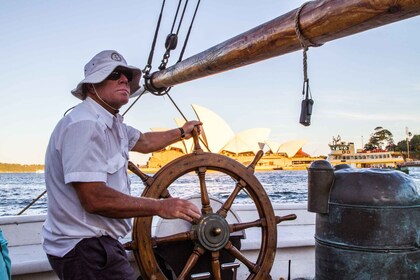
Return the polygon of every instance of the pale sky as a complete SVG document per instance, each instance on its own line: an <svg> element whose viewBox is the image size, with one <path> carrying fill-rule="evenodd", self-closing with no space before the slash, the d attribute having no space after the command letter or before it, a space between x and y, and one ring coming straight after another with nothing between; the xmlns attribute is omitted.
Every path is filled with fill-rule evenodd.
<svg viewBox="0 0 420 280"><path fill-rule="evenodd" d="M420 37L418 33L420 16L329 42L318 48L311 48L308 53L308 71L314 106L311 127L305 127L299 124L302 81L302 51L295 52L237 69L176 86L171 91L171 95L188 119L196 118L190 104L201 105L217 113L238 133L249 128L264 127L271 128L270 140L280 142L299 139L309 140L302 150L312 155L325 155L329 152L328 143L339 134L343 140L352 141L359 149L368 140L375 127L381 126L391 131L396 142L405 139L405 126L414 134L420 134ZM162 1L155 0L131 1L84 1L0 0L0 50L2 57L0 72L1 119L0 134L0 162L13 163L42 163L51 132L65 111L80 101L69 93L83 77L83 66L97 53L105 49L114 49L120 52L130 64L143 69L146 63ZM240 1L202 0L201 4L184 58L192 56L232 37L299 7L305 1L281 0ZM157 97L149 94L142 97L125 117L126 123L146 132L153 127L175 128L174 118L181 117L167 97ZM162 57L164 39L169 31L176 1L169 0L156 49L152 71L156 71ZM188 13L181 33L179 47L172 55L168 65L176 62L190 18ZM144 163L147 156L133 158L136 163ZM196 1L190 1L191 11Z"/></svg>

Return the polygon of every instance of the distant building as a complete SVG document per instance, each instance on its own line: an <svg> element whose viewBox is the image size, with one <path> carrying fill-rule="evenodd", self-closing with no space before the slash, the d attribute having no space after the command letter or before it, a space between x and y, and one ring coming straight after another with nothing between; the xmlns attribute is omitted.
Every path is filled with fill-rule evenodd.
<svg viewBox="0 0 420 280"><path fill-rule="evenodd" d="M305 140L296 140L283 143L277 143L267 139L271 131L269 128L252 128L235 134L228 124L222 118L212 111L201 106L192 104L192 106L199 120L203 122L203 129L200 137L203 144L199 144L203 150L221 154L230 157L247 166L250 164L259 150L264 150L264 155L256 166L256 170L306 169L311 162L320 158L314 158L302 151L302 147L308 142ZM147 163L147 168L152 169L158 169L174 159L191 152L193 149L193 139L188 139L173 144L160 151L154 152ZM181 126L185 121L176 119L177 126ZM163 128L154 128L152 131L167 130Z"/></svg>

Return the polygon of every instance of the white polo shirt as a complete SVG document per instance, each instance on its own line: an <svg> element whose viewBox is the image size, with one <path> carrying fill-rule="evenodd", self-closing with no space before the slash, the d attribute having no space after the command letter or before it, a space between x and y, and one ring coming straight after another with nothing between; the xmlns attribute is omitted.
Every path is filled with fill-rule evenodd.
<svg viewBox="0 0 420 280"><path fill-rule="evenodd" d="M75 182L105 182L108 186L125 194L130 194L130 181L127 173L128 151L132 149L140 136L140 131L124 124L121 115L114 116L107 111L92 99L88 97L59 122L53 132L47 149L45 163L45 176L48 198L48 207L47 218L43 227L43 247L47 254L62 257L73 248L81 239L106 235L117 239L126 235L131 228L131 219L115 219L87 213L81 205L76 192L70 183Z"/></svg>

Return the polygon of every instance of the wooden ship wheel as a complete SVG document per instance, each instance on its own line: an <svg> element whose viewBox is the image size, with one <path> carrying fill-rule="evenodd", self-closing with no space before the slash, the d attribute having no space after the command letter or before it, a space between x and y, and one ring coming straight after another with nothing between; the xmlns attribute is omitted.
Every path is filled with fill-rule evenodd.
<svg viewBox="0 0 420 280"><path fill-rule="evenodd" d="M252 163L247 167L228 157L217 154L205 152L200 148L197 133L194 133L194 152L183 156L174 160L163 167L152 178L143 173L133 164L129 162L129 168L142 179L146 186L142 196L144 197L165 199L171 197L168 188L174 181L190 172L194 172L198 175L202 217L198 221L193 221L188 230L162 237L152 236L152 217L139 217L134 219L132 241L126 248L133 251L143 279L168 279L162 271L155 253L158 247L181 242L188 242L191 248L186 261L179 270L181 272L176 275L177 279L206 279L204 278L191 278L191 273L204 254L210 255L208 267L212 278L218 280L222 279L222 267L220 259L221 254L227 254L249 270L249 275L246 279L270 279L270 272L275 256L277 241L277 224L284 220L291 220L297 217L293 214L282 217L275 216L270 200L264 189L254 174L255 165L262 156L262 151L258 152ZM206 183L206 174L210 171L218 171L230 176L235 183L234 190L221 205L219 209L212 209ZM231 234L253 227L261 228L261 246L256 261L249 260L231 240ZM252 200L256 207L259 218L253 221L228 224L226 217L235 199L241 191L245 192Z"/></svg>

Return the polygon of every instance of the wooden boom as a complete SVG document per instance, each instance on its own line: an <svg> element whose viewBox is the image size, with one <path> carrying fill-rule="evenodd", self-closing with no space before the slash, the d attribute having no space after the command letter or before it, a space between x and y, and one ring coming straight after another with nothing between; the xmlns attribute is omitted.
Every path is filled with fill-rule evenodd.
<svg viewBox="0 0 420 280"><path fill-rule="evenodd" d="M219 44L209 49L184 60L164 70L153 73L149 83L156 89L166 88L189 81L240 67L301 49L301 45L295 30L295 19L298 8ZM420 0L325 0L308 2L302 9L300 13L299 27L301 33L306 39L315 44L320 44L367 30L419 15L420 11Z"/></svg>

